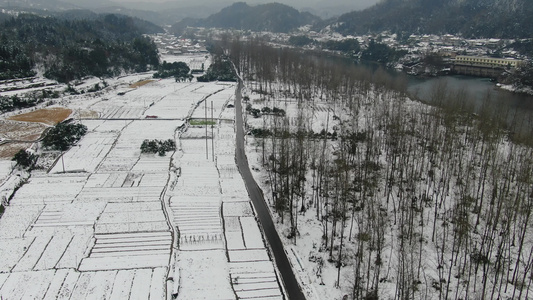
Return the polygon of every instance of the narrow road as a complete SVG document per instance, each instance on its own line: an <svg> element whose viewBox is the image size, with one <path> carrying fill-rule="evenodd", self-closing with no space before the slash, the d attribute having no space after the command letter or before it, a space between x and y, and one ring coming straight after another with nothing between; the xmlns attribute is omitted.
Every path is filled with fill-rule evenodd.
<svg viewBox="0 0 533 300"><path fill-rule="evenodd" d="M241 98L242 82L240 82L236 91L236 99L235 103L236 115L236 158L237 164L246 186L249 195L256 210L267 240L273 253L276 265L281 274L282 280L290 300L305 300L305 296L301 290L293 272L282 243L276 230L261 190L252 176L245 153L244 142L244 130L242 112Z"/></svg>

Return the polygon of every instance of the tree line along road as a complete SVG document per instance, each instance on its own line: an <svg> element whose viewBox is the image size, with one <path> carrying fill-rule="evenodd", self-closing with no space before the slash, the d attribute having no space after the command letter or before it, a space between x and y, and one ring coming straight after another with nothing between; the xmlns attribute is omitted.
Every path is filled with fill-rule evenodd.
<svg viewBox="0 0 533 300"><path fill-rule="evenodd" d="M247 190L255 209L267 240L275 260L276 265L281 275L284 286L290 300L305 300L305 297L294 274L279 236L277 232L265 201L263 195L262 191L257 184L252 175L250 170L245 152L244 143L244 131L241 99L242 81L239 81L236 91L236 99L235 103L236 113L236 157L237 165L245 183Z"/></svg>

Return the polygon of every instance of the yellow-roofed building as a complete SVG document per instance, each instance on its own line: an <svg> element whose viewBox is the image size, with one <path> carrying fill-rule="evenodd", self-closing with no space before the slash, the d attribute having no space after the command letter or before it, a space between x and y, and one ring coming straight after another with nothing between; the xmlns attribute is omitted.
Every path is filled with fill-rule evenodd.
<svg viewBox="0 0 533 300"><path fill-rule="evenodd" d="M491 57L471 56L460 55L455 57L455 65L479 66L480 67L505 68L516 68L523 62L520 60L509 58L495 58Z"/></svg>

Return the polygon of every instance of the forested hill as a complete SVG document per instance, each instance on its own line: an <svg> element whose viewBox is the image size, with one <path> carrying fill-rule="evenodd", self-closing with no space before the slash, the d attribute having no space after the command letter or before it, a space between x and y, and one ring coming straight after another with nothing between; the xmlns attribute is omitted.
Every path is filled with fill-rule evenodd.
<svg viewBox="0 0 533 300"><path fill-rule="evenodd" d="M82 9L73 9L75 10L70 10L58 12L52 12L51 15L56 17L60 19L71 20L90 20L97 21L102 18L102 14L96 13L90 10ZM144 34L148 34L163 33L165 29L153 23L137 17L129 16L121 14L111 13L119 18L128 19L138 31Z"/></svg>
<svg viewBox="0 0 533 300"><path fill-rule="evenodd" d="M391 31L397 33L445 34L443 33L460 34L468 38L472 37L481 38L485 37L506 38L531 38L533 34L533 1L529 0L385 0L366 10L352 12L342 15L334 20L330 20L326 25L331 25L334 30L344 34L365 34L371 32Z"/></svg>
<svg viewBox="0 0 533 300"><path fill-rule="evenodd" d="M158 59L157 48L151 40L142 36L146 32L146 28L140 29L135 20L129 17L113 15L100 15L91 20L68 20L51 17L44 17L27 14L22 14L17 17L12 17L0 24L0 79L20 78L35 75L36 71L42 71L46 77L63 82L67 82L90 75L102 77L117 75L124 72L143 71L158 65Z"/></svg>
<svg viewBox="0 0 533 300"><path fill-rule="evenodd" d="M303 13L289 6L278 3L271 3L254 6L250 6L243 2L239 2L223 9L219 12L210 16L205 19L186 19L174 24L172 28L174 33L179 34L188 26L201 27L206 27L229 28L255 31L288 32L304 25L313 24L321 19L309 13Z"/></svg>

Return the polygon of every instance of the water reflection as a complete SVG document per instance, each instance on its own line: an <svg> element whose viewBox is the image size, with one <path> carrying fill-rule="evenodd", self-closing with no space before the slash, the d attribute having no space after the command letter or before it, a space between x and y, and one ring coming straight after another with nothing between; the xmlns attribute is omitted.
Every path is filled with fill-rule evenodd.
<svg viewBox="0 0 533 300"><path fill-rule="evenodd" d="M491 111L503 121L504 119L505 126L509 131L523 134L527 136L533 136L533 96L518 94L503 90L499 88L492 82L488 79L463 76L447 76L435 78L425 78L409 77L408 92L414 97L431 104L438 104L444 98L448 101L453 101L455 105L471 110L478 113L486 108ZM463 101L467 103L460 103Z"/></svg>
<svg viewBox="0 0 533 300"><path fill-rule="evenodd" d="M409 76L408 92L420 99L431 103L433 90L436 86L444 84L447 89L448 95L453 95L461 90L466 91L468 101L472 103L477 110L488 101L497 107L507 107L525 111L533 115L533 96L518 94L506 91L499 88L492 82L488 79L463 76L449 76L434 78L421 78Z"/></svg>

